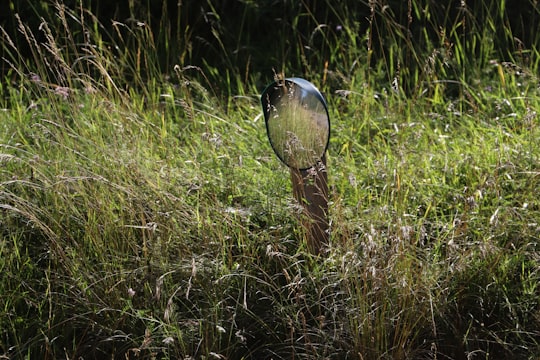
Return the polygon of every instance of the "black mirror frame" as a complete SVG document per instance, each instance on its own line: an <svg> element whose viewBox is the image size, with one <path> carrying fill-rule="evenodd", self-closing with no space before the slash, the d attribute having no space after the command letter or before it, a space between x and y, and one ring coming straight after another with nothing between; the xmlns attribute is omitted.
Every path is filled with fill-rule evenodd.
<svg viewBox="0 0 540 360"><path fill-rule="evenodd" d="M326 101L325 99L318 89L310 82L301 78L293 77L291 78L286 78L283 80L272 83L266 87L261 96L261 105L262 105L268 139L274 152L281 162L291 168L293 167L285 161L277 150L270 136L269 124L271 103L270 104L270 99L272 99L274 92L279 91L280 87L287 86L292 83L304 90L308 93L314 95L322 104L327 116L328 124L328 135L324 149L315 163L307 167L297 168L300 170L306 170L314 167L322 160L329 146L331 130L331 124Z"/></svg>

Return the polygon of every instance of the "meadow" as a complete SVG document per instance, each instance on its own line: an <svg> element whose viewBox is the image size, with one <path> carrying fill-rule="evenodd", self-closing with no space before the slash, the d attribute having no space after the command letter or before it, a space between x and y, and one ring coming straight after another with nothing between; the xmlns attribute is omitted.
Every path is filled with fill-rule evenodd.
<svg viewBox="0 0 540 360"><path fill-rule="evenodd" d="M216 2L207 1L211 38L205 39L222 63L194 62L195 50L188 45L197 38L187 27L152 26L151 19L103 23L88 9L56 2L35 10L41 15L39 28L14 15L16 33L1 27L4 76L0 94L0 359L539 359L540 353L540 124L539 34L533 29L526 43L512 31L506 2L481 1L472 12L465 3L440 17L430 16L431 1L405 2L400 12L380 1L361 2L368 10L366 18L353 17L355 10L322 0L322 16L302 2L281 23L275 43L261 43L265 49L275 47L275 59L240 46L250 37L226 33ZM327 99L332 131L327 157L330 192L330 242L321 256L309 254L299 220L300 205L292 197L289 171L275 156L267 138L259 95L267 84L282 75L303 77L317 85ZM245 1L238 25L245 30L257 25L250 12L264 13L256 2ZM295 32L301 24L312 26L310 33ZM173 44L166 39L174 32L182 40ZM421 20L427 26L412 29Z"/></svg>

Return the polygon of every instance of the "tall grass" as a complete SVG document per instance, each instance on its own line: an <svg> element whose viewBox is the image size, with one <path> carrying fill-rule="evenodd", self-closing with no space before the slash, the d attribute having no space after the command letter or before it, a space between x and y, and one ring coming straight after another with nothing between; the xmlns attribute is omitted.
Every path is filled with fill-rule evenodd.
<svg viewBox="0 0 540 360"><path fill-rule="evenodd" d="M238 66L219 27L220 9L212 9L213 34L228 64L222 69L211 64L188 64L188 49L177 63L162 63L159 50L173 27L155 33L147 23L114 22L111 34L89 10L57 4L37 31L20 19L18 40L4 28L3 44L10 75L2 86L0 133L0 271L0 356L8 358L54 358L389 359L537 358L540 354L540 268L539 249L540 189L537 48L522 48L508 59L486 39L490 29L474 34L474 16L465 7L436 19L412 1L400 11L370 1L367 28L348 15L358 10L326 3L324 16L338 20L342 30L324 22L306 3L297 17L281 25L288 31L304 21L313 25L313 32L282 40L276 71L300 72L286 61L292 57L302 60L302 74L321 86L329 98L333 131L328 158L332 241L323 257L309 255L296 215L300 208L293 200L287 171L273 156L264 131L256 83L266 77L246 64ZM408 16L425 17L430 26L421 47L408 36ZM240 28L251 29L250 15L257 5L248 1ZM506 16L502 6L487 22ZM21 40L30 50L30 59L21 52ZM236 50L249 40L238 37ZM176 28L186 40L193 35ZM303 46L289 47L294 40Z"/></svg>

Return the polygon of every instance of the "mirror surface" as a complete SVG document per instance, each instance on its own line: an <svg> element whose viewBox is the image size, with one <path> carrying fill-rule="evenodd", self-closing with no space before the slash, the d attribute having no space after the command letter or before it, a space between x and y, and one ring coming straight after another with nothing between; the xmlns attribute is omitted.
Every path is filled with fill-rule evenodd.
<svg viewBox="0 0 540 360"><path fill-rule="evenodd" d="M314 166L323 157L328 145L330 129L329 117L325 101L319 91L309 82L302 79L292 78L270 85L263 94L262 100L268 136L272 147L278 157L288 166L304 170Z"/></svg>

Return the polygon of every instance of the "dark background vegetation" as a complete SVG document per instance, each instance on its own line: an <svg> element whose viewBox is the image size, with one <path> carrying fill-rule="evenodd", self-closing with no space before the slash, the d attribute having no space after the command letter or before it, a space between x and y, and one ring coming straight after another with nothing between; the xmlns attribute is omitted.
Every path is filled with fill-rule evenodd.
<svg viewBox="0 0 540 360"><path fill-rule="evenodd" d="M216 69L214 81L218 82L230 74L249 74L264 74L266 80L273 71L299 76L320 72L326 67L347 74L355 65L333 52L347 32L348 39L353 31L356 35L356 44L366 48L370 54L356 60L373 64L383 61L388 69L388 81L400 70L405 71L404 89L410 92L415 86L416 77L407 75L422 67L425 61L418 56L433 44L450 47L457 41L467 45L466 51L471 58L478 57L480 50L468 41L484 32L490 36L500 61L518 60L526 66L529 60L524 50L537 47L540 12L540 4L535 0L497 1L446 1L426 0L414 1L394 0L370 2L353 0L334 2L311 0L292 1L288 0L242 0L94 1L63 1L67 8L86 9L96 16L105 43L116 43L118 34L112 23L119 22L135 28L139 22L147 24L153 33L162 73L169 73L174 65L186 66L191 65ZM56 23L60 20L54 16L53 3L49 1L1 1L0 24L12 35L19 34L15 13L36 33L42 21ZM13 36L19 49L30 57L27 42L20 36ZM396 46L400 54L396 54L394 59L388 58L389 46ZM78 41L84 42L84 33L70 34ZM2 72L6 73L7 65L2 63Z"/></svg>

